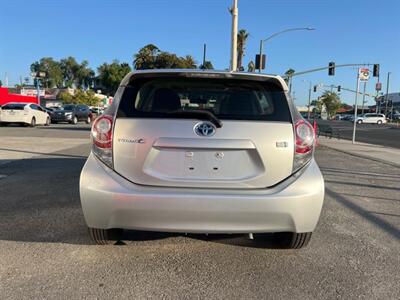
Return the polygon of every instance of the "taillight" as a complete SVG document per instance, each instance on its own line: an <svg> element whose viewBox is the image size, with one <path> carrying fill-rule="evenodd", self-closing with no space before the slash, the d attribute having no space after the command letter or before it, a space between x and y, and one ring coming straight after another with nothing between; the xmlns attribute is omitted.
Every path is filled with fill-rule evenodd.
<svg viewBox="0 0 400 300"><path fill-rule="evenodd" d="M110 167L112 167L112 136L113 120L112 116L107 115L103 115L95 120L92 125L91 135L92 139L92 144L93 142L92 149L93 153L103 162Z"/></svg>
<svg viewBox="0 0 400 300"><path fill-rule="evenodd" d="M314 144L315 136L314 130L310 123L302 119L295 123L294 127L295 137L295 149L294 158L293 171L296 171L306 164L312 157L314 148Z"/></svg>

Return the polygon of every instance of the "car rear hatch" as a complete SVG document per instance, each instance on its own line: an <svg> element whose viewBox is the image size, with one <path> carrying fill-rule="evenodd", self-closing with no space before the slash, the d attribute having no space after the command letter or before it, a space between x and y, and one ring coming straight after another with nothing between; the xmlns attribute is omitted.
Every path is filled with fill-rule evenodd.
<svg viewBox="0 0 400 300"><path fill-rule="evenodd" d="M208 78L204 76L199 78L184 76L166 76L132 79L124 89L115 120L113 138L113 166L115 171L132 182L143 185L177 187L210 188L265 188L276 184L291 175L293 168L294 145L293 126L287 99L279 81L273 78L252 77Z"/></svg>
<svg viewBox="0 0 400 300"><path fill-rule="evenodd" d="M10 103L1 107L1 119L2 121L11 122L15 121L16 122L20 122L24 119L24 115L27 115L27 111L23 110L26 105L25 103Z"/></svg>

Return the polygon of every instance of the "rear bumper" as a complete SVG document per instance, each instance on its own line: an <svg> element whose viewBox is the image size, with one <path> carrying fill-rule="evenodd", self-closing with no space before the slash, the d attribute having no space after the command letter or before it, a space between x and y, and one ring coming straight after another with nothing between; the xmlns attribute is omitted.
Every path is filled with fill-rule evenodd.
<svg viewBox="0 0 400 300"><path fill-rule="evenodd" d="M157 231L205 233L233 233L280 232L284 231L299 232L312 232L316 227L320 214L324 197L324 183L322 175L314 160L302 171L272 189L252 190L233 190L170 188L143 186L134 184L107 167L91 153L82 171L80 179L80 194L83 211L87 225L94 228L118 228Z"/></svg>
<svg viewBox="0 0 400 300"><path fill-rule="evenodd" d="M13 117L2 115L4 116L0 116L0 122L5 123L30 123L32 117L31 117L27 115L15 117Z"/></svg>

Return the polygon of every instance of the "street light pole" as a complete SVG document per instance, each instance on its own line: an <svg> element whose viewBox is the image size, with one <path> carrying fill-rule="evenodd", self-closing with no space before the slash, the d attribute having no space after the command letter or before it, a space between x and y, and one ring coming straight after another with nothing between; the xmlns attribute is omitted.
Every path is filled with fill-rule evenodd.
<svg viewBox="0 0 400 300"><path fill-rule="evenodd" d="M388 98L389 86L390 76L391 72L388 72L387 77L387 85L386 90L385 103L386 101L385 110L385 115L387 118L388 102Z"/></svg>
<svg viewBox="0 0 400 300"><path fill-rule="evenodd" d="M259 73L261 73L262 63L263 45L263 43L273 38L274 37L287 32L294 31L306 30L309 31L315 30L315 28L305 27L303 28L291 28L280 31L275 33L271 35L265 39L260 40L260 51L259 55L260 55Z"/></svg>
<svg viewBox="0 0 400 300"><path fill-rule="evenodd" d="M354 112L353 132L352 141L353 145L355 142L356 129L357 119L357 103L359 91L359 70L357 73L357 83L355 99Z"/></svg>
<svg viewBox="0 0 400 300"><path fill-rule="evenodd" d="M367 81L364 81L363 93L362 104L362 116L364 113L364 106L366 93L366 89Z"/></svg>
<svg viewBox="0 0 400 300"><path fill-rule="evenodd" d="M263 40L260 40L260 45L259 60L259 73L261 73L262 65L263 61L262 61L263 45Z"/></svg>
<svg viewBox="0 0 400 300"><path fill-rule="evenodd" d="M310 113L311 99L312 83L310 80L309 87L308 102L308 120L310 120Z"/></svg>
<svg viewBox="0 0 400 300"><path fill-rule="evenodd" d="M230 68L232 72L237 70L237 43L238 23L238 0L233 0L233 6L230 11L232 15L232 21L231 42L231 64Z"/></svg>

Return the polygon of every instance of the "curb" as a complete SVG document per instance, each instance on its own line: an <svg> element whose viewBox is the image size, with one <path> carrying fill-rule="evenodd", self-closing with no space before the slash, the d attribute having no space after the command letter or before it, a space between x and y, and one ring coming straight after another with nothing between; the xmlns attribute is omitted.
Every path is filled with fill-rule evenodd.
<svg viewBox="0 0 400 300"><path fill-rule="evenodd" d="M393 166L397 168L400 168L400 164L399 164L382 159L376 158L369 156L360 154L356 154L352 152L335 148L329 146L323 145L320 142L319 147L327 148L338 152L347 154L352 156L371 160L376 162L383 163L388 165Z"/></svg>

